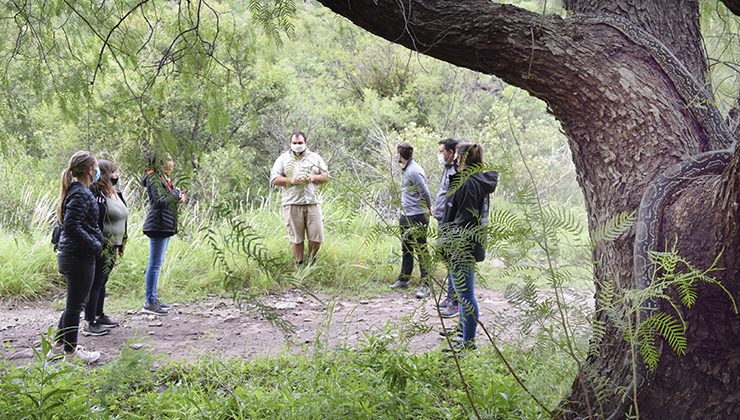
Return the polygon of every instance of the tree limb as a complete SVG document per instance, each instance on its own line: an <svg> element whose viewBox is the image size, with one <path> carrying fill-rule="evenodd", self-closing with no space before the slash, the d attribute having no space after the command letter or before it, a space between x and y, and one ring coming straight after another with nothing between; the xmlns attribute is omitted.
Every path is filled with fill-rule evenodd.
<svg viewBox="0 0 740 420"><path fill-rule="evenodd" d="M103 41L103 45L101 47L96 64L92 79L90 83L92 85L94 85L98 71L102 68L102 59L105 49L105 48L109 46L109 41L115 30L134 12L150 0L142 0L125 14L109 31L107 35Z"/></svg>
<svg viewBox="0 0 740 420"><path fill-rule="evenodd" d="M721 0L724 5L734 14L738 16L740 16L740 0Z"/></svg>

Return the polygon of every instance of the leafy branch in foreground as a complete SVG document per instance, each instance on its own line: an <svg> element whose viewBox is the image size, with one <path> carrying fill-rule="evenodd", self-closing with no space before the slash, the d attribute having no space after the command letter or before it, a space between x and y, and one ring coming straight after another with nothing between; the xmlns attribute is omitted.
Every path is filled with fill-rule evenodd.
<svg viewBox="0 0 740 420"><path fill-rule="evenodd" d="M278 311L262 302L259 294L255 292L253 282L260 274L277 283L288 282L300 287L297 283L294 275L289 272L288 267L280 258L269 255L269 251L263 244L261 235L238 215L234 215L231 209L225 206L221 206L216 209L216 213L221 215L226 222L226 226L218 231L211 227L205 226L203 230L207 241L213 250L214 256L214 268L221 268L224 278L225 288L233 293L238 306L248 303L255 305L259 313L285 333L293 333L296 329L292 324L281 317ZM250 269L244 270L239 264L255 264L257 268L256 273L250 273Z"/></svg>

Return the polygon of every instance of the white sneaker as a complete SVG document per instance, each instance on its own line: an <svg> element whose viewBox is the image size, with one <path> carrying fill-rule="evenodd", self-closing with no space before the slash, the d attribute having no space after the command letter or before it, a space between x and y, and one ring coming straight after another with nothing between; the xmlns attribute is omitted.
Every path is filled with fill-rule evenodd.
<svg viewBox="0 0 740 420"><path fill-rule="evenodd" d="M100 358L100 352L94 351L86 351L83 346L78 345L74 352L65 354L68 360L75 358L82 360L88 364L92 364Z"/></svg>

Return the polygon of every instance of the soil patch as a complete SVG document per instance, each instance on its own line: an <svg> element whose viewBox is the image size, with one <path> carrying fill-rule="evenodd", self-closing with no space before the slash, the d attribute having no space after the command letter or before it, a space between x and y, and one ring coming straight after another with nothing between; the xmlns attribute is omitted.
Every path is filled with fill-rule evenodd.
<svg viewBox="0 0 740 420"><path fill-rule="evenodd" d="M136 348L145 348L168 359L192 361L205 354L217 354L224 358L237 357L247 358L274 355L286 350L296 352L308 351L316 341L333 348L343 346L356 347L367 333L381 333L387 323L398 326L412 321L426 324L431 330L413 338L410 344L412 350L422 352L438 348L444 343L439 334L442 324L431 299L415 300L413 290L361 300L334 300L330 297L319 295L320 301L294 290L265 297L263 301L278 311L283 319L294 325L294 333L287 334L260 315L254 306L248 305L241 310L229 299L209 298L200 302L174 305L169 315L161 317L142 314L139 308L121 313L110 313L122 324L106 335L98 337L85 337L80 334L79 343L89 349L100 351L102 364L115 359L127 343L133 342ZM39 345L41 334L57 324L61 311L53 310L49 302L5 303L0 307L0 332L3 339L3 357L16 363L26 363L33 358L32 348ZM486 328L500 340L509 341L522 339L516 312L500 292L482 289L477 294L480 310L480 317ZM586 309L593 306L592 291L571 289L566 291L566 300ZM487 342L479 327L477 340L479 344ZM454 327L456 319L445 319L444 326Z"/></svg>

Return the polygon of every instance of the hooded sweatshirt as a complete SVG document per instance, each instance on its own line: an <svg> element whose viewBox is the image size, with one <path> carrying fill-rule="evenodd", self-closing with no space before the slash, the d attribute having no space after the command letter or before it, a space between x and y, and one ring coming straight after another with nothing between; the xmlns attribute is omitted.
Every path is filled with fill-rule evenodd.
<svg viewBox="0 0 740 420"><path fill-rule="evenodd" d="M485 224L488 214L489 195L495 191L497 185L498 173L494 171L482 171L469 176L447 201L443 222L449 225L450 232L457 232L457 236L466 238L469 233L479 225ZM479 235L470 235L470 241L464 252L470 254L478 261L483 261L485 257L485 251L483 245L479 240ZM451 175L449 185L453 186L458 183L460 178L465 176L464 172Z"/></svg>

